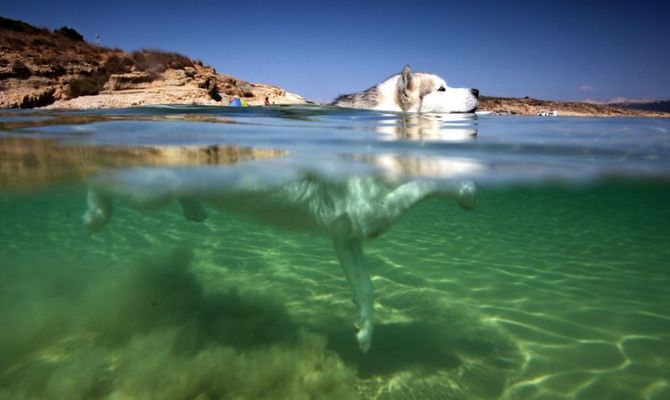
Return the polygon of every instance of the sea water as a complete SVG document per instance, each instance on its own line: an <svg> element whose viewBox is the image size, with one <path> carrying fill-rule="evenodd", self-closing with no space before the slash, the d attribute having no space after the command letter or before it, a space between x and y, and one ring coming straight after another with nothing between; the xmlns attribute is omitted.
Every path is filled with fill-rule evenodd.
<svg viewBox="0 0 670 400"><path fill-rule="evenodd" d="M229 108L164 106L79 112L7 111L0 113L0 399L494 399L670 399L670 119L408 115L316 107ZM365 256L375 290L375 329L371 349L365 355L357 347L351 327L357 311L328 236L271 226L232 211L207 209L209 218L201 224L185 219L177 204L144 213L115 202L112 218L100 232L90 233L82 224L88 185L104 174L131 174L135 171L176 171L195 187L231 188L230 181L250 181L273 188L305 178L334 183L367 176L395 185L410 181L471 182L477 187L476 207L468 213L446 198L431 198L416 205L382 236L365 243ZM133 190L155 190L158 183L136 180Z"/></svg>

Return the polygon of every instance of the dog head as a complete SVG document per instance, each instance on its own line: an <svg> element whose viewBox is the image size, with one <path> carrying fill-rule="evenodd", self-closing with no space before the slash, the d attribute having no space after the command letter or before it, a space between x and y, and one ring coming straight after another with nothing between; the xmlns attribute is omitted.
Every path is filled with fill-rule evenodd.
<svg viewBox="0 0 670 400"><path fill-rule="evenodd" d="M414 112L466 113L474 112L479 104L479 93L478 89L460 88L448 88L446 81L436 75L411 71L407 64L398 78L396 101L403 111Z"/></svg>

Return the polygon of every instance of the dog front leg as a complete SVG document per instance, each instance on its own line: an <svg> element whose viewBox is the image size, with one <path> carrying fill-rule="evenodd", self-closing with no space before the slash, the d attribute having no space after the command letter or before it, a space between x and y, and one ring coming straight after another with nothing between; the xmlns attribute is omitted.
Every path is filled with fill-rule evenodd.
<svg viewBox="0 0 670 400"><path fill-rule="evenodd" d="M375 239L388 230L392 224L396 222L402 215L415 205L428 198L433 197L447 197L455 199L461 208L468 210L473 210L476 197L476 188L473 182L467 181L458 182L447 185L439 185L433 182L423 181L411 181L398 187L385 196L379 207L379 212L376 217L364 230L364 234L367 239Z"/></svg>
<svg viewBox="0 0 670 400"><path fill-rule="evenodd" d="M112 216L113 207L111 198L104 194L90 187L89 186L87 194L87 209L83 216L83 222L89 232L94 233L99 231L104 228L104 227Z"/></svg>
<svg viewBox="0 0 670 400"><path fill-rule="evenodd" d="M474 183L470 181L453 182L448 185L439 185L433 182L427 181L411 181L400 186L387 195L384 199L383 206L385 213L393 218L399 216L413 206L421 201L430 197L449 197L455 199L460 207L467 210L471 210L474 208L476 196L476 187Z"/></svg>
<svg viewBox="0 0 670 400"><path fill-rule="evenodd" d="M332 238L333 244L341 266L346 277L353 291L354 301L358 308L359 317L354 325L356 333L356 338L360 349L365 353L370 349L373 330L373 311L374 291L365 262L364 258L361 238L351 237L351 222L348 216L342 216L335 222L336 228Z"/></svg>

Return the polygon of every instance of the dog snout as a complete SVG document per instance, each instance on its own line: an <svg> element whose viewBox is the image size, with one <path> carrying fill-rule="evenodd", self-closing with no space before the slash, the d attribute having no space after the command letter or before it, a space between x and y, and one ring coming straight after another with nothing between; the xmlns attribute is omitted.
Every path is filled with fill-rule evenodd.
<svg viewBox="0 0 670 400"><path fill-rule="evenodd" d="M479 97L479 90L477 89L472 89L470 90L472 94L472 95L478 99Z"/></svg>

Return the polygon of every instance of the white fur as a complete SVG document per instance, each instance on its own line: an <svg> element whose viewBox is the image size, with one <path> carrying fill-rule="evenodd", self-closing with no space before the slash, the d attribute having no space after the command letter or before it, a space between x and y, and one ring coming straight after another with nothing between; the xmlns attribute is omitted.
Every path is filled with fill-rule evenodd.
<svg viewBox="0 0 670 400"><path fill-rule="evenodd" d="M400 78L400 75L395 75L376 86L380 96L380 103L376 106L375 106L370 109L381 111L387 111L400 112L402 110L396 101L398 82ZM420 111L417 109L412 109L411 111Z"/></svg>
<svg viewBox="0 0 670 400"><path fill-rule="evenodd" d="M471 112L478 107L479 101L472 93L470 89L460 88L452 88L446 87L446 90L442 92L432 92L424 96L421 103L421 107L419 111L423 112L444 113L460 113Z"/></svg>

